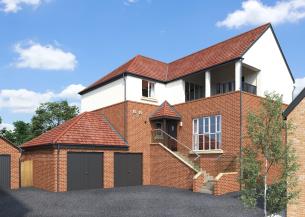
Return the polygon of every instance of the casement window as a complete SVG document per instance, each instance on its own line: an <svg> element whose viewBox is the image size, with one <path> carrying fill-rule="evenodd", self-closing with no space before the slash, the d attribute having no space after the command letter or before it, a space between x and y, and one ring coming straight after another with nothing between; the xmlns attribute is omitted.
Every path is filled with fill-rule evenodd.
<svg viewBox="0 0 305 217"><path fill-rule="evenodd" d="M151 97L151 98L155 97L155 83L145 80L142 80L142 96L145 97Z"/></svg>
<svg viewBox="0 0 305 217"><path fill-rule="evenodd" d="M216 116L203 117L195 119L193 119L193 150L196 151L220 150L221 148L222 135L221 126L222 126L221 121L221 115L214 115Z"/></svg>
<svg viewBox="0 0 305 217"><path fill-rule="evenodd" d="M185 101L189 101L201 98L205 97L204 96L204 90L203 86L196 84L188 82L185 82Z"/></svg>

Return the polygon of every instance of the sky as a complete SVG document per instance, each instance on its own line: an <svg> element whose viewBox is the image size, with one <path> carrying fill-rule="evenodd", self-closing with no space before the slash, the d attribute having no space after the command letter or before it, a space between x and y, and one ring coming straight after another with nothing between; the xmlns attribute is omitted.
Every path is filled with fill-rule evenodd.
<svg viewBox="0 0 305 217"><path fill-rule="evenodd" d="M79 91L104 75L138 54L146 56L166 62L172 61L221 41L265 23L271 22L296 81L298 89L305 85L305 65L304 61L305 53L305 0L249 0L239 1L215 0L211 1L191 0L90 0L84 1L66 0L0 0L0 115L4 123L0 126L11 129L13 122L18 120L29 121L38 105L44 102L67 99L71 105L80 105Z"/></svg>

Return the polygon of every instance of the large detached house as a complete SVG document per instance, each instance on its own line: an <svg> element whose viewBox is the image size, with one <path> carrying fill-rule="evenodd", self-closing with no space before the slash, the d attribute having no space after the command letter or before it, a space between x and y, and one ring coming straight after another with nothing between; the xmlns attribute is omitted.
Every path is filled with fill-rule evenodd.
<svg viewBox="0 0 305 217"><path fill-rule="evenodd" d="M284 102L288 104L292 101L292 96L294 80L275 34L270 23L169 63L138 55L81 91L81 115L64 124L23 145L24 150L23 161L33 161L33 185L52 191L63 191L76 189L138 185L157 185L188 189L198 192L213 193L217 195L240 190L238 181L239 167L238 160L241 148L249 143L246 133L247 119L248 112L258 110L265 92L276 92L282 94ZM43 174L44 180L40 179Z"/></svg>

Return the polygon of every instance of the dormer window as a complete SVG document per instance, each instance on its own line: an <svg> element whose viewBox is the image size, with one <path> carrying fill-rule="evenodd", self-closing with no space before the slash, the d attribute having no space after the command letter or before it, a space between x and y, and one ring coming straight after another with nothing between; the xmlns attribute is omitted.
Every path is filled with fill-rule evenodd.
<svg viewBox="0 0 305 217"><path fill-rule="evenodd" d="M145 80L142 80L142 96L145 97L154 98L155 96L155 83Z"/></svg>

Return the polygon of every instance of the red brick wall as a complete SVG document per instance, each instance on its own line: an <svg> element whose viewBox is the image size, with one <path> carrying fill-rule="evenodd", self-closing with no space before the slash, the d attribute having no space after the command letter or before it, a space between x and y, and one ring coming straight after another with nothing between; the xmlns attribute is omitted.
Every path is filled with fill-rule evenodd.
<svg viewBox="0 0 305 217"><path fill-rule="evenodd" d="M193 179L193 192L200 192L201 188L202 188L205 181L203 172L200 172L196 174Z"/></svg>
<svg viewBox="0 0 305 217"><path fill-rule="evenodd" d="M224 153L220 155L218 154L202 154L200 160L202 169L207 171L211 175L216 176L221 168L217 168L218 160L222 156L232 156L239 155L240 141L240 92L233 92L231 93L225 94L197 100L181 104L175 106L175 108L179 113L182 117L183 126L178 128L178 140L191 148L192 148L192 120L195 118L220 114L222 117L222 148ZM228 158L222 157L223 160Z"/></svg>
<svg viewBox="0 0 305 217"><path fill-rule="evenodd" d="M183 163L170 153L163 148L158 144L151 144L151 159L150 157L151 164L151 185L155 185L168 187L172 187L186 189L193 189L193 178L196 172Z"/></svg>
<svg viewBox="0 0 305 217"><path fill-rule="evenodd" d="M56 167L57 163L57 151L55 150L47 150L43 151L39 151L25 152L22 156L21 161L23 161L32 160L33 164L33 186L37 188L43 189L49 191L56 191L57 187Z"/></svg>
<svg viewBox="0 0 305 217"><path fill-rule="evenodd" d="M237 173L224 173L220 178L220 179L215 181L214 190L214 195L221 195L232 192L236 192L240 190L239 178L239 174Z"/></svg>
<svg viewBox="0 0 305 217"><path fill-rule="evenodd" d="M19 170L20 170L19 160L21 155L19 151L6 142L5 140L0 137L0 155L10 155L11 157L11 189L15 189L19 188L20 184L19 174L20 174Z"/></svg>

